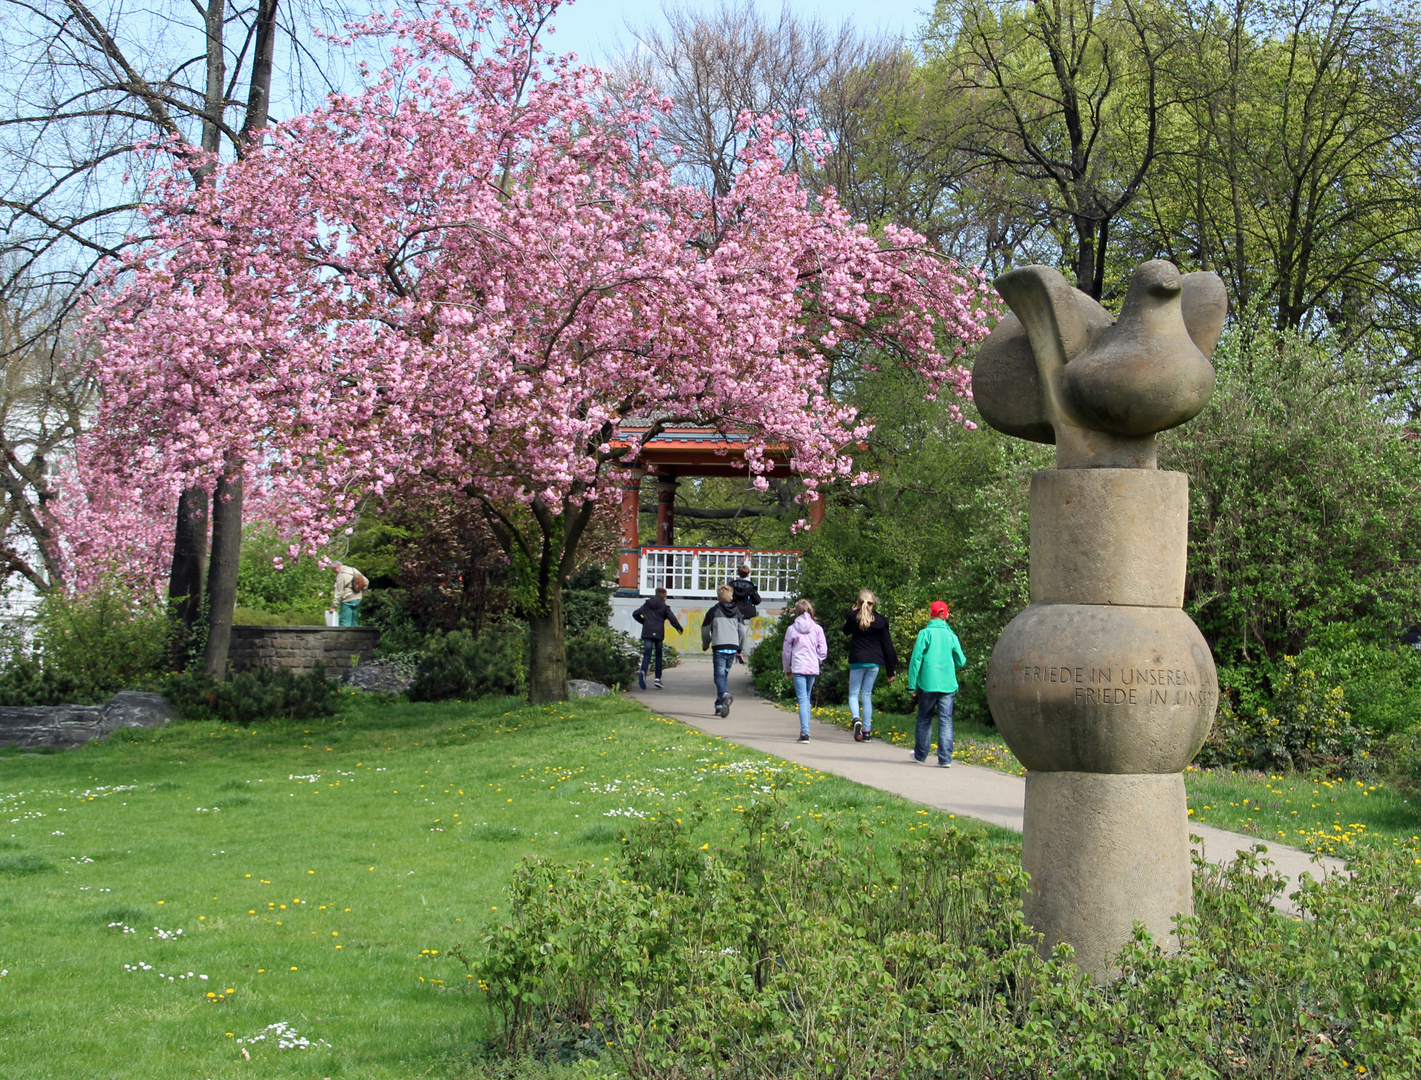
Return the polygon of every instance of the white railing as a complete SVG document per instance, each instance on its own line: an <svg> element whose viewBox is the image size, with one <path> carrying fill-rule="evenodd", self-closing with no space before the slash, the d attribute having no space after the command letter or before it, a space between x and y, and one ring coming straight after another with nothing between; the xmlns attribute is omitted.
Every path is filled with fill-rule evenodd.
<svg viewBox="0 0 1421 1080"><path fill-rule="evenodd" d="M768 551L726 548L665 547L642 547L640 556L639 591L648 596L658 588L666 587L669 597L714 598L719 586L734 581L738 575L738 567L747 560L751 567L750 576L764 601L788 599L795 595L799 566L800 551Z"/></svg>

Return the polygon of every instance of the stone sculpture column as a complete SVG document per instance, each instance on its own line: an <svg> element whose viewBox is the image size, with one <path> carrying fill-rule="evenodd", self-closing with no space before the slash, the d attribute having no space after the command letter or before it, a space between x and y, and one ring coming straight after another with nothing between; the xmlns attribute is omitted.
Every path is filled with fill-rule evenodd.
<svg viewBox="0 0 1421 1080"><path fill-rule="evenodd" d="M973 372L974 398L985 420L1006 434L1057 445L1057 468L1035 474L1030 489L1030 606L1013 619L996 644L988 666L988 699L999 730L1027 771L1022 863L1031 880L1024 911L1049 951L1058 941L1073 945L1079 967L1102 980L1112 975L1111 961L1140 921L1163 947L1174 944L1172 918L1193 908L1184 770L1206 738L1217 705L1217 672L1208 644L1182 609L1188 521L1187 475L1156 469L1155 434L1195 417L1214 391L1213 355L1227 306L1223 283L1212 272L1183 275L1169 262L1151 260L1135 270L1118 321L1050 267L1033 266L1006 273L994 283L1012 310L984 344Z"/></svg>

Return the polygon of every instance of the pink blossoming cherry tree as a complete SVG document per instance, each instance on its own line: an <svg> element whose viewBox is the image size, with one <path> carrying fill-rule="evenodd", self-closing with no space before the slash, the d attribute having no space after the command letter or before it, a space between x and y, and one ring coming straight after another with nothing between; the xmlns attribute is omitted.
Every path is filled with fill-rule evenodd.
<svg viewBox="0 0 1421 1080"><path fill-rule="evenodd" d="M905 229L856 226L830 192L810 193L783 166L784 133L775 118L741 118L752 138L730 192L719 198L674 179L678 148L664 143L656 123L670 103L644 87L608 93L599 74L567 57L544 61L538 37L556 5L545 0L500 0L492 4L440 2L431 17L379 16L351 28L352 36L389 35L393 62L365 91L268 130L263 145L198 189L172 183L152 217L153 240L136 250L95 312L104 398L92 456L175 492L212 476L259 485L311 551L326 542L366 501L413 488L456 493L478 505L521 574L531 600L532 701L567 696L560 592L598 499L615 498L619 457L612 436L625 418L717 425L748 434L747 473L762 487L773 467L765 447L787 445L810 500L826 481L866 482L844 450L869 428L828 390L835 363L903 363L961 399L970 393L961 350L982 338L993 311L981 273L961 270Z"/></svg>

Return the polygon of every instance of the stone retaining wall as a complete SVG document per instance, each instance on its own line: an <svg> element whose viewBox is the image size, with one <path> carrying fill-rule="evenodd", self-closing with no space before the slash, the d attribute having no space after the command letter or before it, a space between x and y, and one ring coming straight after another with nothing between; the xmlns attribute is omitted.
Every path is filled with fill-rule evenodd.
<svg viewBox="0 0 1421 1080"><path fill-rule="evenodd" d="M261 667L282 667L301 673L311 672L319 661L328 674L337 674L352 667L352 658L357 656L362 664L371 657L380 637L379 629L365 627L277 626L239 626L233 626L229 651L229 666L234 673Z"/></svg>

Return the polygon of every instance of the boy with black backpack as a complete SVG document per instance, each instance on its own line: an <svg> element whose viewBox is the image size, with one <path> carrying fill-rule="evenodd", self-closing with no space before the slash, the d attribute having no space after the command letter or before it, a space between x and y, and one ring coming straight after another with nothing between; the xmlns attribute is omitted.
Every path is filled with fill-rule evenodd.
<svg viewBox="0 0 1421 1080"><path fill-rule="evenodd" d="M758 604L762 601L754 582L750 579L751 567L748 562L744 562L739 566L737 580L732 583L733 599L742 616L747 623L758 615Z"/></svg>

